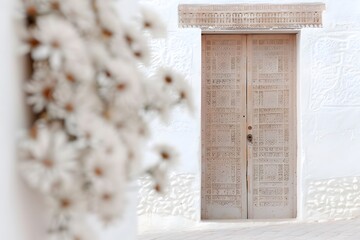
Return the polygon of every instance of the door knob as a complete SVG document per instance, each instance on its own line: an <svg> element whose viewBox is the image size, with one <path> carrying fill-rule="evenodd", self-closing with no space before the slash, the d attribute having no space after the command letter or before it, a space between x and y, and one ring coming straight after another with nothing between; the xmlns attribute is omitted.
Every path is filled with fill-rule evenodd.
<svg viewBox="0 0 360 240"><path fill-rule="evenodd" d="M253 138L252 134L248 134L247 137L247 139L251 144L253 140Z"/></svg>

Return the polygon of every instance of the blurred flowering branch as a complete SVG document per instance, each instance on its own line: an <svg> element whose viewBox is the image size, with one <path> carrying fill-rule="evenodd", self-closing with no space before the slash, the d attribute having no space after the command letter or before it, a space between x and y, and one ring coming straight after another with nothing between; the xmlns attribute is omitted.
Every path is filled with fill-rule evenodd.
<svg viewBox="0 0 360 240"><path fill-rule="evenodd" d="M172 146L158 145L150 149L158 155L158 161L148 168L144 168L143 157L150 136L149 121L156 116L166 121L174 107L181 104L193 109L190 89L183 77L168 67L161 67L153 77L145 77L138 66L149 66L151 56L148 45L150 38L165 37L166 27L153 9L146 5L139 6L139 15L136 21L124 21L115 9L114 2L110 0L23 0L23 23L20 37L23 43L22 51L30 56L32 64L32 75L25 87L28 103L32 109L35 119L31 127L20 142L21 158L20 168L22 176L30 186L41 193L47 201L51 216L51 223L48 230L50 239L94 239L86 220L89 214L94 214L106 224L121 217L124 207L125 184L143 172L153 176L155 190L159 192L163 191L168 169L179 158Z"/></svg>

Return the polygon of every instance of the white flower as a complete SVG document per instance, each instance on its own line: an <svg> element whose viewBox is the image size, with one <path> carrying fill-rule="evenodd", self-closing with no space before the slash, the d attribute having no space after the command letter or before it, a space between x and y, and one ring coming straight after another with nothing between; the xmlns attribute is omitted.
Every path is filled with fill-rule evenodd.
<svg viewBox="0 0 360 240"><path fill-rule="evenodd" d="M142 164L144 148L144 144L139 137L133 134L128 134L126 135L122 134L122 137L124 141L124 145L126 146L126 154L127 152L126 159L126 174L129 180L135 179L143 172L143 168Z"/></svg>
<svg viewBox="0 0 360 240"><path fill-rule="evenodd" d="M113 4L113 2L108 0L104 0L100 1L95 1L95 3L101 27L103 28L102 30L110 31L109 32L107 37L111 37L120 29L121 25L120 19L118 15L117 11L115 11Z"/></svg>
<svg viewBox="0 0 360 240"><path fill-rule="evenodd" d="M129 24L127 25L123 24L123 37L129 48L132 53L133 57L138 61L144 63L142 64L148 65L150 61L150 52L149 45L147 40L140 29L135 25L133 24Z"/></svg>
<svg viewBox="0 0 360 240"><path fill-rule="evenodd" d="M127 161L126 166L127 172L127 176L129 180L135 179L141 174L143 170L142 167L142 163L141 161L143 156L143 152L144 148L142 143L138 141L135 138L131 139L129 137L127 143L126 141L127 151Z"/></svg>
<svg viewBox="0 0 360 240"><path fill-rule="evenodd" d="M97 137L101 134L98 132L102 132L105 127L105 122L100 116L95 113L91 111L92 112L82 112L76 115L72 119L72 121L68 121L66 126L68 131L73 135L77 137L76 143L80 148L91 147L96 146L97 142Z"/></svg>
<svg viewBox="0 0 360 240"><path fill-rule="evenodd" d="M31 49L35 48L40 44L39 40L34 37L31 29L27 29L24 25L20 24L18 24L15 30L18 37L20 41L19 46L20 44L20 48L19 53L24 54L25 54L29 53Z"/></svg>
<svg viewBox="0 0 360 240"><path fill-rule="evenodd" d="M106 66L106 77L101 81L102 89L103 96L108 99L109 102L114 104L118 107L130 108L139 108L142 103L142 89L140 83L139 77L135 67L123 60L118 59L108 62Z"/></svg>
<svg viewBox="0 0 360 240"><path fill-rule="evenodd" d="M126 129L126 126L128 122L132 122L137 116L138 118L138 112L136 108L120 108L118 107L114 104L108 106L104 113L104 117L113 124L115 128L120 129Z"/></svg>
<svg viewBox="0 0 360 240"><path fill-rule="evenodd" d="M119 133L123 136L127 134L129 134L133 135L142 139L145 138L145 139L150 137L150 130L148 125L145 121L144 119L139 116L133 116L135 117L129 119L128 121L124 121L123 125L121 128L117 128L119 129Z"/></svg>
<svg viewBox="0 0 360 240"><path fill-rule="evenodd" d="M56 118L66 119L68 125L74 121L73 118L77 115L90 111L95 112L101 112L101 103L91 84L82 84L75 86L68 82L63 82L58 85L54 94L55 104L50 107L49 110L50 115Z"/></svg>
<svg viewBox="0 0 360 240"><path fill-rule="evenodd" d="M139 115L138 109L134 108L120 108L115 105L113 106L109 106L107 110L105 115L106 119L110 121L118 131L121 137L129 135L133 135L137 137L144 138L148 138L150 135L150 130L147 123L145 121L142 116Z"/></svg>
<svg viewBox="0 0 360 240"><path fill-rule="evenodd" d="M100 28L99 30L100 40L104 41L107 45L100 41L101 45L106 46L106 51L114 57L119 57L125 59L129 61L133 61L134 54L131 48L127 43L124 31L125 27L119 17L117 11L114 11L114 7L112 2L107 0L97 1L96 4L97 11ZM100 47L98 47L97 54L101 57L105 56L101 51ZM134 31L134 29L131 30Z"/></svg>
<svg viewBox="0 0 360 240"><path fill-rule="evenodd" d="M91 8L90 1L86 0L75 0L77 1L69 0L53 0L52 5L55 10L59 10L72 22L81 30L85 32L90 32L93 28L95 24L95 18L93 12Z"/></svg>
<svg viewBox="0 0 360 240"><path fill-rule="evenodd" d="M94 131L94 138L97 144L93 148L94 152L91 153L94 155L90 155L90 159L92 158L89 163L90 169L94 169L95 168L90 166L97 166L97 164L104 163L102 166L104 167L103 170L106 170L106 166L109 170L105 173L109 173L108 175L102 174L101 177L108 177L115 182L117 178L121 180L125 174L125 170L126 150L116 130L112 125L105 121L103 121L103 126L100 131ZM84 160L87 161L87 159Z"/></svg>
<svg viewBox="0 0 360 240"><path fill-rule="evenodd" d="M54 93L57 81L58 76L51 74L46 70L37 70L33 76L32 80L25 86L25 90L29 96L27 99L28 104L32 105L34 112L38 113L48 107L48 105L53 103L54 99Z"/></svg>
<svg viewBox="0 0 360 240"><path fill-rule="evenodd" d="M77 61L76 65L72 60L70 61L66 61L64 64L64 72L67 81L74 83L90 82L94 80L95 76L95 73L90 61L87 59L83 61L79 61L79 59L73 61Z"/></svg>
<svg viewBox="0 0 360 240"><path fill-rule="evenodd" d="M146 65L148 65L150 61L151 55L150 57L150 52L147 41L144 39L138 39L138 41L132 43L131 45L131 49L135 59L141 62Z"/></svg>
<svg viewBox="0 0 360 240"><path fill-rule="evenodd" d="M48 204L53 215L62 215L68 217L77 217L81 216L85 213L87 205L86 204L86 199L83 193L83 191L79 185L81 179L77 179L77 182L73 182L67 186L61 187L56 189L47 199Z"/></svg>
<svg viewBox="0 0 360 240"><path fill-rule="evenodd" d="M51 117L56 118L61 118L63 119L70 116L71 115L77 110L77 106L76 97L74 86L70 83L63 81L58 84L53 94L54 102L48 109L48 111Z"/></svg>
<svg viewBox="0 0 360 240"><path fill-rule="evenodd" d="M68 240L69 238L69 230L68 232L70 225L74 222L68 216L62 215L52 215L49 220L47 232L48 232L48 240L64 240L64 239Z"/></svg>
<svg viewBox="0 0 360 240"><path fill-rule="evenodd" d="M124 211L125 199L124 194L125 190L123 185L111 184L107 184L97 188L94 198L93 206L93 210L97 216L99 216L102 221L107 224L121 217Z"/></svg>
<svg viewBox="0 0 360 240"><path fill-rule="evenodd" d="M84 161L89 174L93 182L93 192L94 196L93 211L105 222L109 222L117 218L122 214L124 205L123 195L126 178L126 151L115 129L109 125L100 132L99 135L100 140L94 151L92 156Z"/></svg>
<svg viewBox="0 0 360 240"><path fill-rule="evenodd" d="M158 81L162 84L167 87L169 87L173 86L179 82L183 81L184 79L184 77L182 75L171 68L167 67L159 67L157 71L155 75L154 74L154 79Z"/></svg>
<svg viewBox="0 0 360 240"><path fill-rule="evenodd" d="M95 240L99 239L97 235L91 226L82 218L70 219L66 217L60 216L55 216L51 223L49 231L48 239L51 240Z"/></svg>
<svg viewBox="0 0 360 240"><path fill-rule="evenodd" d="M23 2L22 8L23 6L23 11L22 16L30 17L31 19L32 20L38 16L39 14L48 10L48 7L46 3L47 0L31 0ZM14 2L15 4L18 2ZM27 23L29 23L29 22L28 20ZM17 7L17 5L14 6ZM30 21L32 23L34 22Z"/></svg>
<svg viewBox="0 0 360 240"><path fill-rule="evenodd" d="M105 45L100 41L98 41L94 39L90 39L85 42L88 47L89 55L89 57L91 57L92 62L94 66L98 66L99 69L102 69L106 62L107 63L109 61L110 57Z"/></svg>
<svg viewBox="0 0 360 240"><path fill-rule="evenodd" d="M70 231L69 229L70 235L70 240L95 240L99 239L99 238L93 229L93 227L92 227L83 221L78 221L70 226Z"/></svg>
<svg viewBox="0 0 360 240"><path fill-rule="evenodd" d="M108 49L112 56L123 59L128 62L134 62L135 53L134 53L132 48L130 47L129 46L123 36L124 35L122 32L118 31L118 33L113 37L109 40ZM141 59L137 59L137 60L144 61L149 61L148 56L149 58L149 53L145 52L146 55Z"/></svg>
<svg viewBox="0 0 360 240"><path fill-rule="evenodd" d="M78 167L77 162L77 150L72 143L69 142L65 134L62 130L54 130L44 126L34 126L36 134L35 134L27 139L22 140L20 148L22 158L21 160L20 169L23 176L29 185L43 192L48 192L58 185L59 183L74 180L74 176L76 176Z"/></svg>
<svg viewBox="0 0 360 240"><path fill-rule="evenodd" d="M79 58L83 58L79 56L85 53L83 43L80 38L75 28L68 22L64 19L54 16L46 16L42 17L38 17L37 24L38 29L34 34L36 38L40 43L32 52L32 56L34 60L42 60L49 59L50 65L53 69L58 69L62 66L63 62L70 58L74 59L73 55L74 56L78 56Z"/></svg>
<svg viewBox="0 0 360 240"><path fill-rule="evenodd" d="M116 175L121 174L120 168L124 166L119 165L117 159L116 160L112 154L111 149L106 149L98 148L91 151L85 161L84 164L86 171L85 171L87 176L91 182L91 183L96 185L100 184L104 182L111 182L116 180L118 176Z"/></svg>
<svg viewBox="0 0 360 240"><path fill-rule="evenodd" d="M163 193L166 191L168 179L167 172L167 168L162 164L157 164L157 165L150 169L149 170L148 172L152 177L154 181L153 189L157 192L159 193Z"/></svg>
<svg viewBox="0 0 360 240"><path fill-rule="evenodd" d="M175 90L177 94L179 99L178 101L180 104L184 104L187 108L189 110L190 114L194 114L195 110L193 98L191 88L188 83L184 80L182 81L178 81L175 85Z"/></svg>
<svg viewBox="0 0 360 240"><path fill-rule="evenodd" d="M145 110L148 111L157 113L159 115L163 122L168 123L169 121L171 111L174 106L174 97L170 91L168 91L162 87L162 85L155 81L151 81L147 82L144 82L145 88Z"/></svg>
<svg viewBox="0 0 360 240"><path fill-rule="evenodd" d="M143 28L151 33L153 37L157 38L161 38L166 36L166 26L160 17L159 17L161 14L155 11L153 6L152 8L147 4L142 3L140 7L140 10L142 14L142 20Z"/></svg>
<svg viewBox="0 0 360 240"><path fill-rule="evenodd" d="M154 79L161 82L161 83L169 93L173 95L173 105L180 104L178 103L183 104L188 108L189 112L193 114L194 113L194 109L193 100L191 89L189 85L186 81L183 75L177 72L170 68L165 67L161 67L163 68L158 69L157 73L155 74Z"/></svg>
<svg viewBox="0 0 360 240"><path fill-rule="evenodd" d="M179 159L179 155L174 147L164 144L159 144L154 147L154 150L161 161L167 166L172 166L177 163Z"/></svg>

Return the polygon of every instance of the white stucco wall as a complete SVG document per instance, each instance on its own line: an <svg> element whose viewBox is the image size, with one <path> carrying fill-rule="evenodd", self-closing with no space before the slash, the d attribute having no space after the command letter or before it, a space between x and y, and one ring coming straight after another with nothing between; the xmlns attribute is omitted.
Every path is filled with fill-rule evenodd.
<svg viewBox="0 0 360 240"><path fill-rule="evenodd" d="M324 219L345 218L360 215L360 1L348 0L326 0L326 10L324 14L324 28L302 29L298 36L298 126L298 219ZM300 1L261 0L232 1L190 0L183 1L173 0L147 0L157 5L169 27L169 40L164 44L154 43L159 61L175 67L184 72L193 86L197 113L194 118L188 118L185 113L179 111L174 115L172 123L168 126L162 126L155 123L157 138L177 145L182 154L182 161L173 174L171 180L170 193L163 197L158 197L145 187L141 188L139 211L140 231L158 228L177 228L182 226L195 224L200 219L200 121L201 65L201 31L197 29L177 29L177 7L179 3L265 3L296 3ZM300 2L314 2L304 0Z"/></svg>
<svg viewBox="0 0 360 240"><path fill-rule="evenodd" d="M20 180L16 170L17 163L16 150L16 137L20 129L26 127L26 114L24 100L22 92L23 61L17 56L14 43L15 39L13 16L13 5L14 1L8 0L2 0L0 4L0 76L0 149L1 155L0 174L1 178L0 185L1 192L0 203L0 232L1 238L6 239L20 240L27 239L40 239L43 237L42 232L41 209L41 202L38 197L26 188Z"/></svg>

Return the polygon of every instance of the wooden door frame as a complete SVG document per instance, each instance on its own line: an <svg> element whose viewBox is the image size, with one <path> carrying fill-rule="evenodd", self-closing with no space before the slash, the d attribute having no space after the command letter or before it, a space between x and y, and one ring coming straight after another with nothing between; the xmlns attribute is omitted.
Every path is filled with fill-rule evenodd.
<svg viewBox="0 0 360 240"><path fill-rule="evenodd" d="M300 29L280 29L275 31L271 30L246 30L230 31L224 30L206 31L202 31L201 36L206 35L275 35L279 34L288 35L295 35L295 65L294 63L295 71L294 75L295 81L295 87L294 91L296 95L295 98L295 108L294 125L293 129L295 133L294 146L295 163L294 170L294 194L296 195L294 198L294 209L293 209L295 217L290 219L298 219L302 217L299 213L301 213L302 196L301 191L302 191L301 180L301 173L302 167L301 167L299 147L300 141L299 142L300 132L298 126L298 118L300 109L299 106L300 101L299 100L300 93L299 86L300 73L299 72L300 67L299 63L300 35L301 34ZM200 190L202 189L202 181L200 181ZM202 167L203 162L200 160L200 166ZM249 209L247 211L247 217L249 217ZM238 219L239 220L249 220L249 218L245 219ZM201 179L202 177L202 171L200 171ZM200 191L200 199L201 197L202 191ZM201 212L201 205L199 210ZM201 221L205 219L200 218ZM273 219L266 219L269 220L275 220ZM246 184L248 189L248 182L247 184ZM248 171L248 166L246 170ZM247 199L248 202L248 196Z"/></svg>

